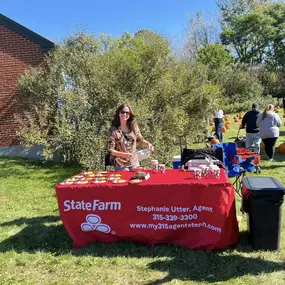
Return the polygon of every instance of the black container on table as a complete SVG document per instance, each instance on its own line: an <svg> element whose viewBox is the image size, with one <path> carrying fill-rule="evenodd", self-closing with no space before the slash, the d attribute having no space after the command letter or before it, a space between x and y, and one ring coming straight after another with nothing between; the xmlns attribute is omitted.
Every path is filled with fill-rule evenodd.
<svg viewBox="0 0 285 285"><path fill-rule="evenodd" d="M283 198L285 191L284 186L276 179L272 177L259 177L245 177L242 182L243 186L242 194L243 198L242 202L244 211L248 214L248 219L249 241L254 249L271 250L279 250L280 246L280 236Z"/></svg>

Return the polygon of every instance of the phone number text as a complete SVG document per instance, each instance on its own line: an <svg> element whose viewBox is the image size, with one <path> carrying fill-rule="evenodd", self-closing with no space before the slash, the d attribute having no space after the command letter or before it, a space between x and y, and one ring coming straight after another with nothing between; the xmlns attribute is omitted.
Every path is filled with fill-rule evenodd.
<svg viewBox="0 0 285 285"><path fill-rule="evenodd" d="M162 221L162 220L169 221L179 221L177 220L186 221L195 220L199 217L198 216L197 214L181 215L167 215L157 214L153 214L153 220Z"/></svg>

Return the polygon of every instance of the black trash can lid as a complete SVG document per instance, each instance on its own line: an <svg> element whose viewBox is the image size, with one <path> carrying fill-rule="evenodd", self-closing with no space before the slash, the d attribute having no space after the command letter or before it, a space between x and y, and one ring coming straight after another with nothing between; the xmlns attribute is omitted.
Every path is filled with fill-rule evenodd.
<svg viewBox="0 0 285 285"><path fill-rule="evenodd" d="M242 182L244 186L247 190L256 191L280 191L285 192L285 188L284 187L279 180L273 177L251 176L253 177L244 177Z"/></svg>

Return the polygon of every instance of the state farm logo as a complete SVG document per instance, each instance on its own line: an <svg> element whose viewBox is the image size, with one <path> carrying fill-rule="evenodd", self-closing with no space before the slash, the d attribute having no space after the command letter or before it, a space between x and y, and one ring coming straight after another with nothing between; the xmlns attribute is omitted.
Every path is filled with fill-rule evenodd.
<svg viewBox="0 0 285 285"><path fill-rule="evenodd" d="M102 201L98 200L88 201L80 200L82 201L72 200L66 200L63 202L64 208L64 212L81 210L88 211L120 211L122 206L121 202L115 201Z"/></svg>
<svg viewBox="0 0 285 285"><path fill-rule="evenodd" d="M94 230L97 231L104 233L110 233L111 231L111 230L110 226L106 224L103 224L102 225L100 216L94 214L90 214L86 216L86 222L82 223L81 226L81 230L85 232L94 231Z"/></svg>

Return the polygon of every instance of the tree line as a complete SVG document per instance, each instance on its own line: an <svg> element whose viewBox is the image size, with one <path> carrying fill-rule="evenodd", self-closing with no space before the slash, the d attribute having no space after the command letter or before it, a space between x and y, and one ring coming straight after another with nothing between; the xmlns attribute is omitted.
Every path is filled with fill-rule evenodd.
<svg viewBox="0 0 285 285"><path fill-rule="evenodd" d="M21 101L25 103L26 112L21 117L22 126L18 133L23 145L41 144L45 146L44 154L48 160L58 153L65 162L76 163L86 168L101 168L106 147L107 133L116 108L122 103L129 103L134 109L138 123L145 138L155 145L155 156L161 161L170 162L173 155L179 153L180 141L194 141L198 135L203 136L207 128L209 119L217 108L222 108L229 113L248 109L253 101L264 107L268 102L278 102L271 96L284 97L284 45L285 5L279 2L248 0L224 0L218 2L220 13L219 25L215 27L206 23L202 12L190 19L186 40L180 53L174 52L169 39L151 30L140 30L134 35L127 33L115 38L107 35L96 36L82 30L68 37L47 56L43 65L31 69L20 78Z"/></svg>

